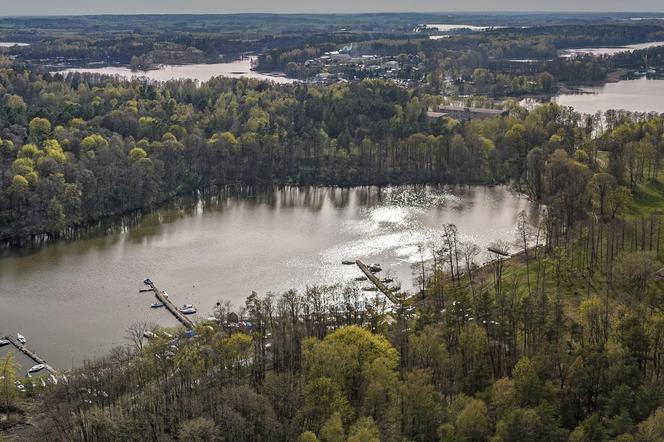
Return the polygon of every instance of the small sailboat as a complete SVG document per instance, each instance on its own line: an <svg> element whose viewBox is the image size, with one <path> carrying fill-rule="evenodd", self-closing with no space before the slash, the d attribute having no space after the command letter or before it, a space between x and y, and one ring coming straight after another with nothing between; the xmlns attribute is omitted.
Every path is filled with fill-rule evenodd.
<svg viewBox="0 0 664 442"><path fill-rule="evenodd" d="M35 373L40 371L44 369L46 365L42 364L38 364L33 366L28 370L28 373Z"/></svg>
<svg viewBox="0 0 664 442"><path fill-rule="evenodd" d="M10 341L2 339L0 339L0 347L2 347L10 344Z"/></svg>
<svg viewBox="0 0 664 442"><path fill-rule="evenodd" d="M27 341L25 337L19 333L17 333L17 341L22 344L26 344Z"/></svg>
<svg viewBox="0 0 664 442"><path fill-rule="evenodd" d="M150 305L151 308L160 308L164 307L164 303L157 301L159 302L155 302Z"/></svg>

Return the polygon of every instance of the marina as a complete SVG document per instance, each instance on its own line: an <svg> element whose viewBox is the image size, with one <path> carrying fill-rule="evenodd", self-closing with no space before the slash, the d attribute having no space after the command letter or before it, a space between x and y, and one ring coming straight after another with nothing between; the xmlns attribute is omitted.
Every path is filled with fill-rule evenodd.
<svg viewBox="0 0 664 442"><path fill-rule="evenodd" d="M16 349L35 362L36 365L31 368L28 372L36 372L45 369L52 374L57 374L57 371L51 366L40 356L36 353L28 348L25 343L20 342L18 339L10 335L1 338L6 341L7 341L16 348Z"/></svg>
<svg viewBox="0 0 664 442"><path fill-rule="evenodd" d="M158 301L187 329L191 329L194 327L194 323L187 317L186 317L184 312L176 307L165 292L159 290L149 278L145 278L143 282L150 287Z"/></svg>

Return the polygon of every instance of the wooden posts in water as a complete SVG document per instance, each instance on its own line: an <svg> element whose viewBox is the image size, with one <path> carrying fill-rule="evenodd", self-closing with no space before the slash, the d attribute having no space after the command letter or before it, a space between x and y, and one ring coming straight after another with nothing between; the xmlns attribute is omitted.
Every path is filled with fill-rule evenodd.
<svg viewBox="0 0 664 442"><path fill-rule="evenodd" d="M43 364L45 369L52 374L57 374L57 371L51 366L42 358L34 352L21 343L15 338L12 336L6 336L2 338L8 341L21 352L38 364Z"/></svg>
<svg viewBox="0 0 664 442"><path fill-rule="evenodd" d="M398 304L399 302L393 292L378 279L375 275L364 263L359 260L356 260L356 264L360 269L367 277L389 300L395 304Z"/></svg>
<svg viewBox="0 0 664 442"><path fill-rule="evenodd" d="M154 293L157 300L164 304L167 310L174 315L177 320L187 329L194 329L194 323L182 313L180 311L164 293L157 289L153 282L148 279L143 282L149 286Z"/></svg>

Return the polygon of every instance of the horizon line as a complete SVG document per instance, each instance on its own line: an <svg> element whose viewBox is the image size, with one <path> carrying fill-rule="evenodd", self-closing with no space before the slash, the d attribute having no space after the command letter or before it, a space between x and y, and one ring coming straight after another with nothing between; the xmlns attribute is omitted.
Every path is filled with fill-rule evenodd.
<svg viewBox="0 0 664 442"><path fill-rule="evenodd" d="M403 14L420 14L424 15L441 14L458 15L462 14L483 15L535 14L647 14L664 16L664 10L659 11L647 10L605 10L601 11L591 10L525 10L519 9L509 10L503 9L499 10L450 10L434 11L400 10L378 11L350 11L344 12L338 11L320 12L297 12L293 11L273 12L171 12L164 13L154 12L129 12L125 13L117 12L77 13L31 14L20 14L0 15L0 18L38 18L61 17L92 17L115 16L205 16L272 15L280 15L284 16L293 15L367 15L386 14L390 15ZM651 17L655 19L661 17Z"/></svg>

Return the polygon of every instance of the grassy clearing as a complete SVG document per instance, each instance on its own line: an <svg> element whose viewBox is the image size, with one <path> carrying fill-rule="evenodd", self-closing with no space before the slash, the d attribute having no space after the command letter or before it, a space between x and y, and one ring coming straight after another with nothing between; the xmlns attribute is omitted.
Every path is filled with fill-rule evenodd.
<svg viewBox="0 0 664 442"><path fill-rule="evenodd" d="M660 176L655 180L650 180L638 185L634 191L630 202L627 207L626 214L629 217L640 217L650 215L656 213L664 213L664 177Z"/></svg>

